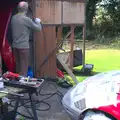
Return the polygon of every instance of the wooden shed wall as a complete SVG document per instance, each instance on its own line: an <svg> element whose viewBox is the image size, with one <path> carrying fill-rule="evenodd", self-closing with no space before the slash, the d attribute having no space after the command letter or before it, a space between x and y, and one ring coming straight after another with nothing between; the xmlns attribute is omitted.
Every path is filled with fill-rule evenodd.
<svg viewBox="0 0 120 120"><path fill-rule="evenodd" d="M84 7L85 3L81 0L81 2L71 2L67 1L51 0L36 0L36 15L41 18L41 19L44 25L45 24L53 24L51 25L60 24L84 24L85 18L85 14L84 16L85 11Z"/></svg>
<svg viewBox="0 0 120 120"><path fill-rule="evenodd" d="M84 7L84 3L82 3L74 2L76 3L72 2L63 2L63 18L62 23L65 24L84 24L85 18L85 14L84 16L85 11Z"/></svg>
<svg viewBox="0 0 120 120"><path fill-rule="evenodd" d="M51 76L55 77L56 75L56 53L53 53L51 57L47 59L49 60L40 68L41 65L46 58L52 51L56 46L56 42L55 42L56 40L55 27L44 27L43 31L39 32L41 33L36 33L35 38L35 51L36 61L35 63L36 67L35 65L36 71L36 75L37 77L42 76ZM43 32L44 30L44 34Z"/></svg>
<svg viewBox="0 0 120 120"><path fill-rule="evenodd" d="M42 30L40 33L35 33L35 46L34 50L35 56L35 72L37 77L42 76L56 76L56 53L53 53L52 55L44 65L40 68L40 66L43 62L43 61L49 53L53 52L52 51L56 46L56 34L55 25L64 23L65 24L73 24L75 23L80 24L84 24L84 0L80 0L80 3L75 3L71 2L69 3L64 1L64 2L57 0L36 0L35 3L34 12L35 10L35 16L41 18L42 22L47 25L51 24L55 26L44 26L44 35ZM71 8L72 5L72 10ZM45 42L45 46L44 44ZM78 14L75 14L76 13Z"/></svg>
<svg viewBox="0 0 120 120"><path fill-rule="evenodd" d="M42 0L37 1L39 0L37 0L36 3L36 15L39 16L44 24L61 24L61 1L56 1Z"/></svg>

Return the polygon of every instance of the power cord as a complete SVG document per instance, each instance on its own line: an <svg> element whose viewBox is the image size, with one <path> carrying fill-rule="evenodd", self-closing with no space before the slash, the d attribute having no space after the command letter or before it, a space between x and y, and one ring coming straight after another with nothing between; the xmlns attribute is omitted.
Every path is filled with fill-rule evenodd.
<svg viewBox="0 0 120 120"><path fill-rule="evenodd" d="M40 112L41 111L47 111L51 109L51 105L47 102L45 101L48 100L54 96L57 95L59 98L61 105L62 103L63 94L58 90L57 90L57 86L54 81L47 81L47 82L42 84L41 89L40 87L38 94L40 95L38 96L46 97L41 100L34 100L33 102L36 108L36 110ZM27 112L30 116L27 116L18 112L18 114L28 119L33 119L33 117L29 110L31 107L31 106L27 104L30 104L30 100L28 99L22 99L20 103L22 103L18 106L21 107L23 106L26 110ZM48 93L43 93L42 89L44 88L46 84L50 85L54 85L53 86L56 90L55 92L51 93L52 92ZM40 109L41 104L47 105L46 106L46 108L44 109ZM13 100L11 102L10 106L13 107L15 106L11 103L15 101L15 98L13 98ZM49 82L51 83L48 83Z"/></svg>

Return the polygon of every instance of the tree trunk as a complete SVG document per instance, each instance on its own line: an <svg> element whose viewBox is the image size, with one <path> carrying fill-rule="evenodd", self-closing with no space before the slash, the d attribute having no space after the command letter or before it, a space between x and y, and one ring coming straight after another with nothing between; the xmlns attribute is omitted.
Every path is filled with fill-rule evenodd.
<svg viewBox="0 0 120 120"><path fill-rule="evenodd" d="M96 4L100 1L102 0L88 0L86 4L86 22L87 36L88 41L89 40L93 38L92 31L93 21L94 15L95 17L96 8Z"/></svg>

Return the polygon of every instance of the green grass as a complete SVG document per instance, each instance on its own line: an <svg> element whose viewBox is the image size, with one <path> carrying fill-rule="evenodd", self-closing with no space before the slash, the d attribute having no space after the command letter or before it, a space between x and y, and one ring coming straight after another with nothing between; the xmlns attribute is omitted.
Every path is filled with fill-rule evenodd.
<svg viewBox="0 0 120 120"><path fill-rule="evenodd" d="M96 72L101 72L113 70L120 70L120 50L108 49L101 49L97 50L87 50L86 53L86 63L93 64L94 64L94 68L93 71ZM85 76L76 76L79 81L81 81L85 79L87 77ZM80 66L76 68L78 69L82 68L80 67Z"/></svg>

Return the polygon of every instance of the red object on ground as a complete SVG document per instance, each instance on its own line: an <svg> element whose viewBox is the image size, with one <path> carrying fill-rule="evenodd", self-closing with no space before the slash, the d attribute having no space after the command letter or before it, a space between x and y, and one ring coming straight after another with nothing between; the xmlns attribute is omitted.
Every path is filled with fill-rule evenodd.
<svg viewBox="0 0 120 120"><path fill-rule="evenodd" d="M3 74L4 79L5 78L9 78L8 79L12 78L12 80L16 78L19 78L21 76L19 74L11 72L7 72Z"/></svg>
<svg viewBox="0 0 120 120"><path fill-rule="evenodd" d="M60 70L57 68L56 71L58 77L63 78L64 78L64 73Z"/></svg>

